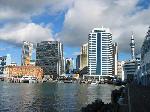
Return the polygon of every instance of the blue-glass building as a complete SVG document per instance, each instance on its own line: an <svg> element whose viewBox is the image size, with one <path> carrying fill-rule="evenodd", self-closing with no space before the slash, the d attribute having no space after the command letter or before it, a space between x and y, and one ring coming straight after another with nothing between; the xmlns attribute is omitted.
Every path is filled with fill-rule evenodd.
<svg viewBox="0 0 150 112"><path fill-rule="evenodd" d="M88 61L89 75L113 75L113 48L112 39L112 35L109 29L105 28L94 28L89 35L88 42Z"/></svg>

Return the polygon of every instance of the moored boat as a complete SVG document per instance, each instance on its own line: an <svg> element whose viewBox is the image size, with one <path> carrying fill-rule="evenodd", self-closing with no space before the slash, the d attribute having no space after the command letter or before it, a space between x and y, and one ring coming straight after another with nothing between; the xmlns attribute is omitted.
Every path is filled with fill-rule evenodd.
<svg viewBox="0 0 150 112"><path fill-rule="evenodd" d="M98 85L99 82L97 81L93 81L89 84L94 85Z"/></svg>
<svg viewBox="0 0 150 112"><path fill-rule="evenodd" d="M73 83L73 81L71 80L64 80L64 83Z"/></svg>
<svg viewBox="0 0 150 112"><path fill-rule="evenodd" d="M20 82L25 83L37 83L38 82L36 77L32 76L23 76L20 80Z"/></svg>

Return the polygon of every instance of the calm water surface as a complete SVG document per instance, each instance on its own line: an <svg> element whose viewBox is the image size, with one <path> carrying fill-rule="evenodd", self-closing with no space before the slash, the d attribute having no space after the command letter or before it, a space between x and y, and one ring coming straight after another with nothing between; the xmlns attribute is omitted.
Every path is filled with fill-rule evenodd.
<svg viewBox="0 0 150 112"><path fill-rule="evenodd" d="M110 85L97 85L99 86L93 85L79 84L53 83L40 83L36 84L16 83L12 83L0 82L0 112L79 112L81 108L81 107L85 106L93 101L98 98L102 99L105 103L109 103L111 99L110 97L111 95L111 91L119 87L117 87Z"/></svg>

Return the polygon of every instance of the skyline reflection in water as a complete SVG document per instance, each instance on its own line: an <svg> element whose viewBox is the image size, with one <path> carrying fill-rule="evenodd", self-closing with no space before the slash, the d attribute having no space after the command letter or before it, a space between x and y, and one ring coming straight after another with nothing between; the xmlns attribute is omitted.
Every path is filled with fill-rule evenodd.
<svg viewBox="0 0 150 112"><path fill-rule="evenodd" d="M2 111L9 112L46 112L76 112L80 111L81 108L92 102L97 98L102 99L105 103L109 103L111 99L111 91L119 87L117 87L110 85L97 85L99 86L93 85L79 84L53 83L42 83L34 84L16 83L12 83L0 82L0 112Z"/></svg>

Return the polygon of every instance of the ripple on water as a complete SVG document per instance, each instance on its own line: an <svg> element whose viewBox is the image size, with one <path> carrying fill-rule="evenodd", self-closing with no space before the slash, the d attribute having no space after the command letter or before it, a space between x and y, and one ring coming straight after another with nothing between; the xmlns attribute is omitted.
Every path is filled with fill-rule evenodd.
<svg viewBox="0 0 150 112"><path fill-rule="evenodd" d="M75 84L59 84L53 83L33 84L20 84L4 83L0 82L0 86L1 90L0 95L0 112L43 112L47 111L52 112L75 112L80 110L80 108L92 102L96 99L99 98L103 99L103 101L108 102L110 102L110 98L111 92L115 87L116 86L104 85L94 86L83 84L85 85Z"/></svg>

